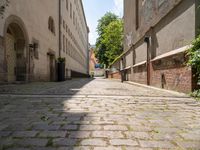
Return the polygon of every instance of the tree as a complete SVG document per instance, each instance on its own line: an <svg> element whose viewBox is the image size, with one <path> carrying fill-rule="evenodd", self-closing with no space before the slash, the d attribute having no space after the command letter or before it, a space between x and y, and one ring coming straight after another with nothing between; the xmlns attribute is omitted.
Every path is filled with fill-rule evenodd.
<svg viewBox="0 0 200 150"><path fill-rule="evenodd" d="M6 6L7 8L9 4L9 0L0 0L0 16L3 17L3 14L6 8Z"/></svg>
<svg viewBox="0 0 200 150"><path fill-rule="evenodd" d="M105 28L113 21L116 21L118 18L118 16L110 12L107 12L102 18L98 20L97 33L98 31L99 36L101 36L104 32Z"/></svg>
<svg viewBox="0 0 200 150"><path fill-rule="evenodd" d="M105 30L105 33L103 35L103 43L106 47L107 51L106 50L105 55L108 59L109 66L115 59L115 58L119 56L123 51L122 43L123 39L123 25L122 20L118 19L119 20L114 21L109 24Z"/></svg>
<svg viewBox="0 0 200 150"><path fill-rule="evenodd" d="M121 53L122 49L122 33L123 25L121 19L116 15L110 12L108 12L99 20L98 21L97 31L99 36L97 39L96 46L96 50L95 52L96 56L101 64L105 65L108 67L111 62Z"/></svg>

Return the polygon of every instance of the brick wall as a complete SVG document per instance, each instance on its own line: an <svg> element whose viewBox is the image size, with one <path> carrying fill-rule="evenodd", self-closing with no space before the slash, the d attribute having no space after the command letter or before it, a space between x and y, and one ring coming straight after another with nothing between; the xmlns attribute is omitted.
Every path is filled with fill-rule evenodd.
<svg viewBox="0 0 200 150"><path fill-rule="evenodd" d="M185 67L176 68L168 69L159 70L155 70L152 72L151 85L157 87L166 89L171 90L187 93L191 92L192 88L191 77L191 69L185 66Z"/></svg>
<svg viewBox="0 0 200 150"><path fill-rule="evenodd" d="M147 82L147 76L146 67L147 69L146 64L142 64L144 65L137 66L133 68L133 72L131 76L131 81L136 82L142 84L146 84Z"/></svg>
<svg viewBox="0 0 200 150"><path fill-rule="evenodd" d="M116 72L114 73L109 73L108 78L113 79L121 79L121 73L120 72Z"/></svg>
<svg viewBox="0 0 200 150"><path fill-rule="evenodd" d="M153 61L151 64L151 85L154 86L161 88L178 91L181 92L187 93L191 92L192 88L192 73L191 68L186 66L185 63L187 60L184 53L180 53L175 55L163 58L159 60Z"/></svg>

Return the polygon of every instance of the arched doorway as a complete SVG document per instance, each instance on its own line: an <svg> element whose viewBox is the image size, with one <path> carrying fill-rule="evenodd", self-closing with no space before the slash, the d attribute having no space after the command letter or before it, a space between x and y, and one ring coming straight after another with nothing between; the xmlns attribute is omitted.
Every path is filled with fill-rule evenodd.
<svg viewBox="0 0 200 150"><path fill-rule="evenodd" d="M9 82L22 81L26 81L27 79L27 56L27 41L22 25L15 20L12 22L10 22L6 24L5 32L5 52L7 68L7 81Z"/></svg>

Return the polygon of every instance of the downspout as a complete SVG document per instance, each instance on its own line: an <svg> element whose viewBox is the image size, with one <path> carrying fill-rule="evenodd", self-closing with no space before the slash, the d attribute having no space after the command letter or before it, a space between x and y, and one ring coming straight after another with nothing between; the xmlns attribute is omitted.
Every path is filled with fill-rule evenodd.
<svg viewBox="0 0 200 150"><path fill-rule="evenodd" d="M147 85L150 85L150 41L151 37L147 36L144 38L144 42L148 43L147 44Z"/></svg>
<svg viewBox="0 0 200 150"><path fill-rule="evenodd" d="M59 25L58 23L59 29L59 35L58 33L59 37L59 57L61 57L61 0L59 0Z"/></svg>

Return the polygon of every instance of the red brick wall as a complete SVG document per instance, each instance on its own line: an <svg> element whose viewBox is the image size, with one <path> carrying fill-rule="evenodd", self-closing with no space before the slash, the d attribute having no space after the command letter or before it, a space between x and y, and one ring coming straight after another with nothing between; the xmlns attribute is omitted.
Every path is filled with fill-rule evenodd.
<svg viewBox="0 0 200 150"><path fill-rule="evenodd" d="M185 63L187 60L184 53L180 53L180 54L175 55L160 59L161 60L153 61L151 64L151 85L154 86L161 88L177 91L181 92L188 93L192 91L192 73L191 68L186 66ZM163 80L162 78L163 75Z"/></svg>
<svg viewBox="0 0 200 150"><path fill-rule="evenodd" d="M111 78L116 79L121 79L121 75L120 72L116 72L114 73L109 73L108 78L113 79Z"/></svg>
<svg viewBox="0 0 200 150"><path fill-rule="evenodd" d="M144 64L133 68L133 72L131 76L131 81L143 84L147 84L147 75L146 68L146 64Z"/></svg>
<svg viewBox="0 0 200 150"><path fill-rule="evenodd" d="M154 70L152 71L151 80L151 85L157 87L162 88L162 83L161 79L162 74L164 75L164 79L163 86L164 86L163 88L165 89L177 91L187 93L191 92L192 88L192 82L191 78L192 74L191 73L191 69L185 66L185 67L176 68L160 70Z"/></svg>
<svg viewBox="0 0 200 150"><path fill-rule="evenodd" d="M187 60L184 53L179 54L163 58L162 59L151 62L151 66L150 85L153 86L160 88L177 91L180 92L188 93L192 91L192 87L194 87L194 83L192 83L192 72L191 68L185 65ZM146 64L144 64L133 68L131 76L131 81L143 84L147 84L147 79ZM162 78L163 75L163 80Z"/></svg>

